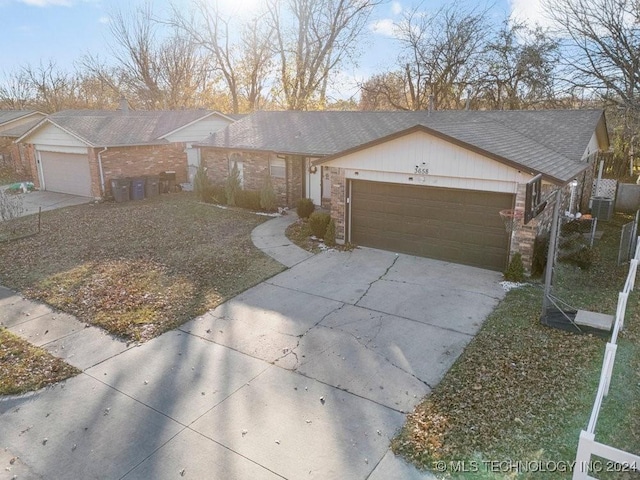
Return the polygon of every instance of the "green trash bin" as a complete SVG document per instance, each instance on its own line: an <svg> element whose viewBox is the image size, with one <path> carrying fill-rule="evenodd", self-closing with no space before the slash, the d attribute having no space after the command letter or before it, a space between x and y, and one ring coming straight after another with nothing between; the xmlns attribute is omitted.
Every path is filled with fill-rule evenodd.
<svg viewBox="0 0 640 480"><path fill-rule="evenodd" d="M113 197L116 202L125 202L130 200L130 180L122 178L117 178L115 179L111 179L111 188Z"/></svg>

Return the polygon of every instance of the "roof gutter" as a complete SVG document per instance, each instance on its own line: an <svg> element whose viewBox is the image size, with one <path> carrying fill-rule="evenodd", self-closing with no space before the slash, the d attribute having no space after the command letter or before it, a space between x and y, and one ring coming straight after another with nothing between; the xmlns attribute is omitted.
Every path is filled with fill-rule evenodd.
<svg viewBox="0 0 640 480"><path fill-rule="evenodd" d="M103 167L102 162L102 153L106 152L108 149L108 147L104 147L104 149L97 154L99 169L100 176L101 194L104 198L106 192L105 189L105 183Z"/></svg>

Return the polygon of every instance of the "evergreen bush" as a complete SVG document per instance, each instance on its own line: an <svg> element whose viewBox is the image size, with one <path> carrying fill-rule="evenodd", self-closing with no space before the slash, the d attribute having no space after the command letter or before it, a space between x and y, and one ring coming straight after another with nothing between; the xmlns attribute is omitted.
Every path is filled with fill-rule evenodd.
<svg viewBox="0 0 640 480"><path fill-rule="evenodd" d="M313 212L309 217L309 226L311 231L313 235L319 238L324 238L326 231L331 219L329 214L322 212Z"/></svg>
<svg viewBox="0 0 640 480"><path fill-rule="evenodd" d="M272 183L270 174L267 170L263 187L260 193L260 205L261 209L267 212L272 212L276 210L277 204L277 199Z"/></svg>
<svg viewBox="0 0 640 480"><path fill-rule="evenodd" d="M236 195L241 189L240 175L237 161L233 163L233 167L227 179L225 186L226 200L228 205L232 206L236 206Z"/></svg>
<svg viewBox="0 0 640 480"><path fill-rule="evenodd" d="M309 218L314 211L315 207L312 200L307 198L302 198L297 203L297 207L296 211L299 218Z"/></svg>
<svg viewBox="0 0 640 480"><path fill-rule="evenodd" d="M521 254L519 252L514 254L509 264L507 269L504 273L505 280L513 282L523 282L525 279L525 271L523 263Z"/></svg>
<svg viewBox="0 0 640 480"><path fill-rule="evenodd" d="M336 244L335 238L336 236L336 228L335 223L333 219L330 219L324 235L324 241L326 245L330 247L334 247Z"/></svg>

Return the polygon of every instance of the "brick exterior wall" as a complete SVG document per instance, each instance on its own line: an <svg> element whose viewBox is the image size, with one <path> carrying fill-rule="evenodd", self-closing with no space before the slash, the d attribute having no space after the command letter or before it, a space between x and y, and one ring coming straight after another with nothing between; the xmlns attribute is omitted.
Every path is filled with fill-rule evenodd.
<svg viewBox="0 0 640 480"><path fill-rule="evenodd" d="M520 252L525 269L529 272L531 271L533 256L534 243L537 236L544 235L550 232L552 226L555 197L552 193L556 187L549 185L543 185L543 198L548 198L548 202L544 211L526 225L521 222L519 226L512 233L509 259L511 259L515 253ZM516 199L516 210L522 215L524 215L524 209L526 189L525 184L519 184ZM565 185L562 189L562 197L561 214L569 208L571 193L571 189L570 185ZM581 190L580 180L576 190L578 196ZM575 201L580 202L579 197Z"/></svg>
<svg viewBox="0 0 640 480"><path fill-rule="evenodd" d="M346 181L344 169L334 167L330 167L331 185L331 193L330 214L336 225L336 242L343 245L346 241Z"/></svg>
<svg viewBox="0 0 640 480"><path fill-rule="evenodd" d="M110 180L115 178L132 177L138 177L148 175L156 175L165 171L176 171L176 183L187 183L187 159L185 151L186 145L182 143L171 143L173 144L143 146L121 147L111 147L101 155L106 194L111 195ZM100 192L100 177L98 163L98 154L103 148L89 149L89 158L92 180L92 192Z"/></svg>
<svg viewBox="0 0 640 480"><path fill-rule="evenodd" d="M243 188L247 190L261 190L264 184L266 176L269 172L269 161L277 158L275 154L263 152L233 151L211 148L201 148L201 158L207 169L207 175L214 184L224 184L229 174L229 159L233 154L233 159L243 163ZM271 182L277 197L278 205L282 207L286 206L294 207L299 199L302 198L303 188L302 166L304 157L286 156L285 161L286 178L271 177Z"/></svg>
<svg viewBox="0 0 640 480"><path fill-rule="evenodd" d="M0 162L0 166L5 166L15 170L22 180L35 182L37 174L35 159L35 151L32 145L26 144L14 144L11 138L4 138L0 137L0 153L4 158Z"/></svg>
<svg viewBox="0 0 640 480"><path fill-rule="evenodd" d="M29 144L12 144L9 150L14 168L18 174L24 177L25 180L31 180L35 184L39 183L37 172L35 153L35 149L33 145Z"/></svg>

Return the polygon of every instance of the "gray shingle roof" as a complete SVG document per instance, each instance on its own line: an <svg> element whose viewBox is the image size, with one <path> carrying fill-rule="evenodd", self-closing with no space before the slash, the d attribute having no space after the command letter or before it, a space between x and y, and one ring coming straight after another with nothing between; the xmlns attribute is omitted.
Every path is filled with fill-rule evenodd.
<svg viewBox="0 0 640 480"><path fill-rule="evenodd" d="M146 145L167 143L163 136L206 116L214 112L206 110L143 111L113 111L91 110L65 110L53 114L47 117L48 121L69 132L95 147Z"/></svg>
<svg viewBox="0 0 640 480"><path fill-rule="evenodd" d="M581 159L598 124L605 121L601 110L543 110L539 111L468 111L398 112L257 112L208 137L199 145L229 149L270 151L285 154L295 154L324 157L333 157L340 153L356 149L415 128L420 128L493 157L543 174L552 179L565 182L579 174L585 166Z"/></svg>
<svg viewBox="0 0 640 480"><path fill-rule="evenodd" d="M5 137L19 137L25 133L36 124L41 121L44 114L34 110L0 110L0 136ZM26 117L34 117L33 121L22 125L10 127L9 123L25 118Z"/></svg>

